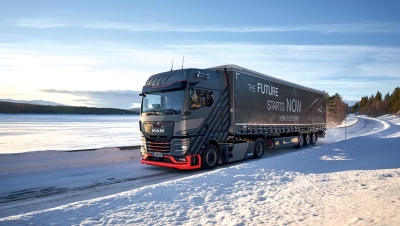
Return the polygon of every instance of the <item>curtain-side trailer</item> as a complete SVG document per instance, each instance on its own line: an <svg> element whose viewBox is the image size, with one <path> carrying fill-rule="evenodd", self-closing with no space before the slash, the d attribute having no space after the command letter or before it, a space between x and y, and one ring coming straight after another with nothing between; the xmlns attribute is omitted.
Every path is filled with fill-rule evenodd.
<svg viewBox="0 0 400 226"><path fill-rule="evenodd" d="M183 169L211 169L220 164L250 158L261 158L267 149L291 146L298 148L315 144L318 139L325 137L326 125L326 101L324 92L279 79L234 65L224 65L205 69L185 69L168 71L150 76L143 88L141 95L142 99L141 112L139 123L142 143L141 148L142 163L151 165Z"/></svg>

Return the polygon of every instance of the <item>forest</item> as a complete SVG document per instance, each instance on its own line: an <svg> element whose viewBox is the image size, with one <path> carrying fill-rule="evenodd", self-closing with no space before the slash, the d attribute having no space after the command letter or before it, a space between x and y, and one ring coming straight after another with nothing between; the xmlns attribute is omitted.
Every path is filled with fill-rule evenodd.
<svg viewBox="0 0 400 226"><path fill-rule="evenodd" d="M347 114L354 114L367 115L371 117L378 117L383 115L388 114L400 115L400 87L396 87L392 93L388 93L384 95L378 91L375 95L367 96L362 97L360 101L355 103L350 109L347 104L344 102L342 97L337 93L331 96L328 94L326 94L327 111L327 124L328 128L334 127L340 124L345 118Z"/></svg>
<svg viewBox="0 0 400 226"><path fill-rule="evenodd" d="M60 105L56 106L31 104L19 103L0 101L0 113L7 114L70 114L93 115L138 115L139 111L111 108L104 108L86 107L68 106Z"/></svg>
<svg viewBox="0 0 400 226"><path fill-rule="evenodd" d="M355 105L351 107L350 112L355 114L357 113L363 115L367 115L371 117L378 117L387 114L391 114L400 115L400 87L396 87L392 93L388 93L384 95L378 91L375 95L367 96L362 97L360 101L355 103Z"/></svg>

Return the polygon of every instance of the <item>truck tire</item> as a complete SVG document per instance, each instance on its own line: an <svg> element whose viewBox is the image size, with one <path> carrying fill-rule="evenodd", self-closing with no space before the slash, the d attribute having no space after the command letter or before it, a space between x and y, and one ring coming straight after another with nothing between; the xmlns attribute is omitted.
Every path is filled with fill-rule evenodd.
<svg viewBox="0 0 400 226"><path fill-rule="evenodd" d="M303 147L304 142L304 138L303 134L299 134L298 137L298 144L296 145L295 146L296 149L299 149Z"/></svg>
<svg viewBox="0 0 400 226"><path fill-rule="evenodd" d="M311 133L311 139L310 143L311 145L315 145L317 140L317 136L316 133Z"/></svg>
<svg viewBox="0 0 400 226"><path fill-rule="evenodd" d="M265 151L265 143L263 139L260 138L256 140L254 149L253 158L260 158L264 155Z"/></svg>
<svg viewBox="0 0 400 226"><path fill-rule="evenodd" d="M215 168L218 163L218 157L219 159L218 150L216 146L212 144L208 144L205 148L202 154L202 169L211 169Z"/></svg>
<svg viewBox="0 0 400 226"><path fill-rule="evenodd" d="M305 134L304 135L304 146L306 146L306 147L310 145L311 140L310 135L311 134L307 133Z"/></svg>

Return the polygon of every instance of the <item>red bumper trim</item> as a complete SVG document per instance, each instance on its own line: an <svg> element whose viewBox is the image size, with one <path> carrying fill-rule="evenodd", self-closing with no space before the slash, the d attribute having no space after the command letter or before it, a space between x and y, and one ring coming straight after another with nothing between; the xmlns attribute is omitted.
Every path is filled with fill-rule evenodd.
<svg viewBox="0 0 400 226"><path fill-rule="evenodd" d="M201 166L201 156L199 155L194 155L186 156L186 162L179 162L174 159L174 157L170 156L164 156L163 158L169 159L171 163L156 161L147 160L153 155L149 154L147 154L142 158L141 163L144 164L145 164L157 166L172 168L183 170L199 169ZM193 156L197 156L198 160L198 164L196 165L191 165L191 157Z"/></svg>

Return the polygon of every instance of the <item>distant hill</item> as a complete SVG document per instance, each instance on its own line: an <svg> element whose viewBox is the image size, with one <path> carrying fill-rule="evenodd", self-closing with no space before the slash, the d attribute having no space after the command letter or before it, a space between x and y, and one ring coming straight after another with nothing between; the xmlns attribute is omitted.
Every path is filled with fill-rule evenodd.
<svg viewBox="0 0 400 226"><path fill-rule="evenodd" d="M0 97L0 101L4 102L21 103L29 104L42 105L57 106L64 105L55 102L39 100L21 100L5 99L1 99Z"/></svg>
<svg viewBox="0 0 400 226"><path fill-rule="evenodd" d="M30 104L24 103L17 103L5 101L0 101L0 113L9 114L82 114L87 115L85 114L96 115L135 115L139 114L139 111L111 108L82 107L70 106L58 105L54 106L50 105Z"/></svg>

